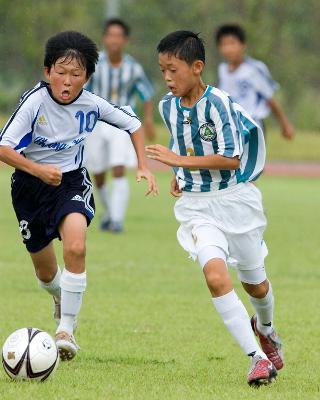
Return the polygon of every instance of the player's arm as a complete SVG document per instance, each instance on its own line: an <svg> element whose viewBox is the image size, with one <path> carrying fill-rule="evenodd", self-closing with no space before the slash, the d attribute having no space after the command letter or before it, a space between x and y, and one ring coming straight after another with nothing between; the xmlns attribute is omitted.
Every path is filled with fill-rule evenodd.
<svg viewBox="0 0 320 400"><path fill-rule="evenodd" d="M51 165L45 165L39 164L27 159L20 154L12 148L4 145L0 145L0 161L1 161L17 169L28 173L40 179L44 182L51 185L56 186L60 185L62 176L62 174L59 168L55 166Z"/></svg>
<svg viewBox="0 0 320 400"><path fill-rule="evenodd" d="M150 100L146 101L145 101L143 106L144 110L144 117L143 124L145 132L146 137L150 140L154 140L156 136L153 113L153 102Z"/></svg>
<svg viewBox="0 0 320 400"><path fill-rule="evenodd" d="M153 103L152 99L154 95L154 89L151 83L141 65L137 65L135 71L136 75L136 79L135 88L140 97L143 102L143 109L144 113L143 126L146 137L150 140L154 140L156 135L154 123L153 110Z"/></svg>
<svg viewBox="0 0 320 400"><path fill-rule="evenodd" d="M39 111L39 105L27 100L24 104L22 104L9 120L2 130L0 142L0 161L1 161L17 169L21 170L39 178L46 183L52 185L60 185L62 175L60 169L51 165L42 165L29 160L20 154L23 151L29 146L32 141L33 130L36 122Z"/></svg>
<svg viewBox="0 0 320 400"><path fill-rule="evenodd" d="M295 131L293 126L288 119L285 114L280 105L275 99L276 98L272 97L271 98L267 100L267 102L274 115L277 119L281 128L282 132L282 134L285 138L290 140L294 137Z"/></svg>
<svg viewBox="0 0 320 400"><path fill-rule="evenodd" d="M155 178L148 168L146 162L146 158L144 144L144 136L140 121L132 111L131 107L119 107L112 105L99 97L97 100L100 112L100 120L107 122L123 130L127 131L130 136L132 142L138 159L138 167L136 177L137 182L141 182L141 179L146 179L148 183L148 188L146 195L153 193L155 195L159 194Z"/></svg>
<svg viewBox="0 0 320 400"><path fill-rule="evenodd" d="M239 167L240 163L238 156L232 157L232 158L217 154L212 155L200 156L182 156L178 155L164 146L159 144L154 145L150 145L146 147L148 154L148 158L156 160L161 162L169 166L174 167L178 167L190 169L201 169L224 170L235 170Z"/></svg>
<svg viewBox="0 0 320 400"><path fill-rule="evenodd" d="M138 161L138 166L136 176L137 183L141 181L141 179L146 179L148 183L148 189L146 193L146 196L150 194L158 195L159 192L154 175L150 172L147 166L146 160L145 149L144 136L142 127L131 134L130 137L136 153Z"/></svg>

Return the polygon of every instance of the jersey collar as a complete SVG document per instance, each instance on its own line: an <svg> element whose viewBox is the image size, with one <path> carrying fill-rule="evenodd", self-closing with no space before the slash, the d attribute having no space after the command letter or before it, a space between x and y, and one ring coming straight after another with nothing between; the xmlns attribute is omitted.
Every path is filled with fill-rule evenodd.
<svg viewBox="0 0 320 400"><path fill-rule="evenodd" d="M184 111L189 111L196 107L199 102L205 97L206 97L208 93L208 92L213 88L209 85L208 84L203 94L195 104L191 107L187 107L181 106L181 97L176 97L176 105L177 109Z"/></svg>
<svg viewBox="0 0 320 400"><path fill-rule="evenodd" d="M58 104L62 106L67 106L75 102L80 97L83 92L83 89L81 89L81 90L77 97L70 102L68 103L62 103L57 100L53 97L52 92L50 88L50 84L44 81L41 81L41 84L46 87L48 93L53 101Z"/></svg>

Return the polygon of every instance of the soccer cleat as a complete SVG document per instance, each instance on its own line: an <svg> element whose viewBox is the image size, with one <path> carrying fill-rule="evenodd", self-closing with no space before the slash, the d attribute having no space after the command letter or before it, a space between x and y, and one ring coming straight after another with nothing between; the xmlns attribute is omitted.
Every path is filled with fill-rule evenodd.
<svg viewBox="0 0 320 400"><path fill-rule="evenodd" d="M123 226L121 222L119 222L111 221L109 226L108 229L110 232L115 233L122 233L123 231Z"/></svg>
<svg viewBox="0 0 320 400"><path fill-rule="evenodd" d="M80 348L76 343L74 336L62 331L63 332L58 332L55 337L56 344L59 351L59 353L61 361L67 361L71 360L75 357L77 353Z"/></svg>
<svg viewBox="0 0 320 400"><path fill-rule="evenodd" d="M105 231L109 230L110 224L111 223L110 219L106 219L108 220L102 220L100 224L100 230Z"/></svg>
<svg viewBox="0 0 320 400"><path fill-rule="evenodd" d="M277 371L271 361L267 359L263 359L260 355L252 356L252 364L248 374L248 385L253 386L259 387L258 386L271 384L275 379L277 375Z"/></svg>
<svg viewBox="0 0 320 400"><path fill-rule="evenodd" d="M283 355L282 344L280 338L274 329L270 335L265 336L258 330L257 325L257 317L255 314L251 319L251 325L253 330L255 334L259 339L262 349L269 359L273 364L277 370L283 369L284 364L284 359Z"/></svg>

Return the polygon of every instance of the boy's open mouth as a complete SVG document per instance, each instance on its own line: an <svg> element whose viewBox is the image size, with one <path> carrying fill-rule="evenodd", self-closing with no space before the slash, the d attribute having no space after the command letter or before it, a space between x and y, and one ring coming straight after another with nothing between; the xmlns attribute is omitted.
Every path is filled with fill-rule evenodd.
<svg viewBox="0 0 320 400"><path fill-rule="evenodd" d="M70 98L70 91L68 90L64 90L61 95L62 99L67 100Z"/></svg>

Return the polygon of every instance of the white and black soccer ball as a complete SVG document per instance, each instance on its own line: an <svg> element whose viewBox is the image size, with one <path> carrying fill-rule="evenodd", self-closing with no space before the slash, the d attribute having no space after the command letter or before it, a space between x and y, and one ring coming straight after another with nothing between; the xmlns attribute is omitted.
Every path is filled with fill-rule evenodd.
<svg viewBox="0 0 320 400"><path fill-rule="evenodd" d="M22 328L14 332L8 337L3 346L2 353L2 361L5 371L11 379L15 379L44 381L54 372L58 365L59 361L59 355L57 347L53 338L47 333L36 328Z"/></svg>

